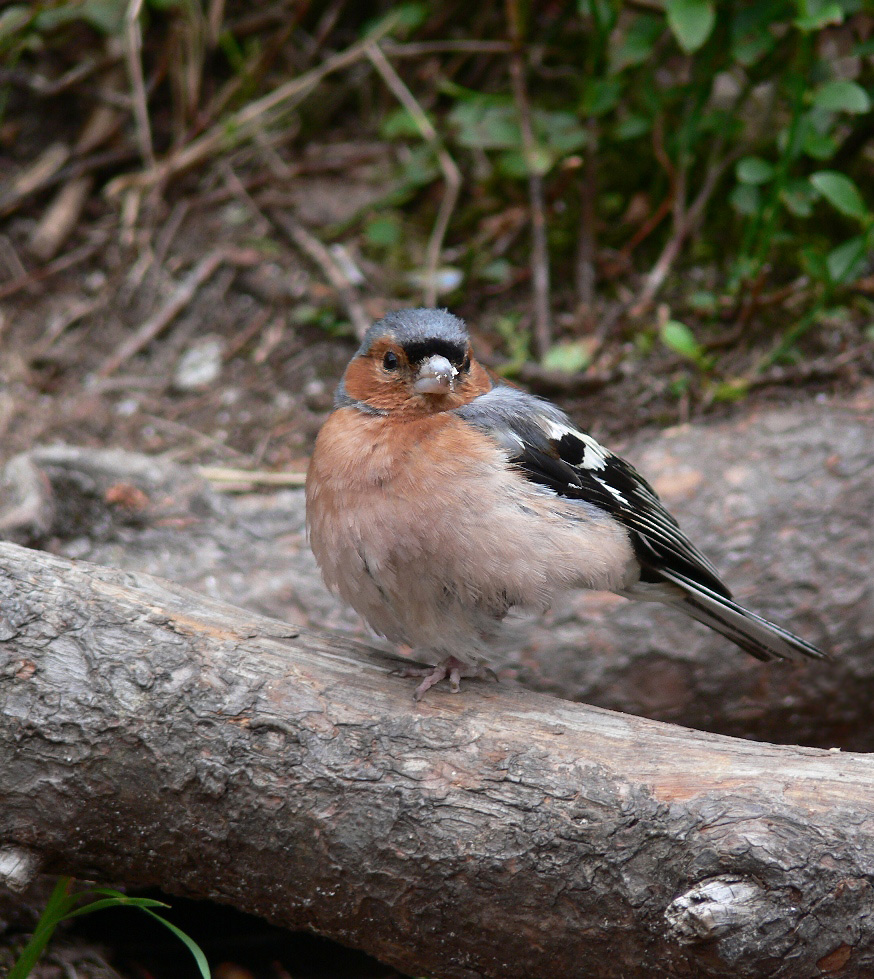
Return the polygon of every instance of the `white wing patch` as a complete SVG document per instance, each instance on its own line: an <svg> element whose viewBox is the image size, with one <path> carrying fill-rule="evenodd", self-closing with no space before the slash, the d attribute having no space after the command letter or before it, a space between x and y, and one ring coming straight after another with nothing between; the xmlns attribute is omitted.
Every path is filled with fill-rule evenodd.
<svg viewBox="0 0 874 979"><path fill-rule="evenodd" d="M616 487L612 486L606 481L598 477L593 475L593 479L597 482L618 501L627 506L631 506L629 502Z"/></svg>
<svg viewBox="0 0 874 979"><path fill-rule="evenodd" d="M549 438L558 442L568 436L584 445L585 449L582 460L576 464L582 468L592 470L601 470L606 468L608 459L611 453L603 447L592 437L574 428L556 422L547 418L542 418L542 425Z"/></svg>

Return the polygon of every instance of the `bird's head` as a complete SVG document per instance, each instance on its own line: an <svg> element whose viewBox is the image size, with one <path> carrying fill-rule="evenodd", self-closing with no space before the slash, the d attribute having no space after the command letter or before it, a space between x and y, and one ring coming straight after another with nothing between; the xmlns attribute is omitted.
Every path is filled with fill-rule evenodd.
<svg viewBox="0 0 874 979"><path fill-rule="evenodd" d="M380 414L398 413L408 418L459 408L491 388L492 383L485 369L475 361L464 322L446 311L426 308L405 310L391 313L371 326L346 371L337 395L337 405L353 403Z"/></svg>

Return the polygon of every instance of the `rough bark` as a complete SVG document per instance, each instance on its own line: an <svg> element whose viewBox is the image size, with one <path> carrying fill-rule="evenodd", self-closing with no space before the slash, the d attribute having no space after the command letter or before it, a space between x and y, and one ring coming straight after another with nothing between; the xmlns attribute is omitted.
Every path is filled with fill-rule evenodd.
<svg viewBox="0 0 874 979"><path fill-rule="evenodd" d="M452 977L628 977L773 977L799 979L823 973L862 978L874 974L874 760L860 755L746 742L564 702L506 685L470 681L459 696L436 690L417 706L408 680L390 675L390 659L355 643L308 632L219 603L146 575L118 572L2 543L0 566L0 868L17 867L19 877L43 868L226 901L287 926L312 928L412 972Z"/></svg>
<svg viewBox="0 0 874 979"><path fill-rule="evenodd" d="M831 664L759 665L720 637L672 611L587 592L565 597L549 615L507 627L512 666L501 677L568 698L735 736L861 750L874 749L870 710L874 687L874 393L870 389L849 402L817 403L746 413L729 422L676 429L620 448L656 485L689 534L715 562L742 601L827 648L836 658ZM115 452L55 448L38 450L7 465L5 499L0 485L0 534L38 542L60 554L168 577L203 593L302 625L362 632L356 617L325 592L304 539L302 492L290 491L218 498L189 470L147 457Z"/></svg>

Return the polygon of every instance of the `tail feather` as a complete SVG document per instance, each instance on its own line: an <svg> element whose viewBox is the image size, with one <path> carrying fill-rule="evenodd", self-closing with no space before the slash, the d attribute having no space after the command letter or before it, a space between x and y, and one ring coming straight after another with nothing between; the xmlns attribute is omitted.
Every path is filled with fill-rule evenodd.
<svg viewBox="0 0 874 979"><path fill-rule="evenodd" d="M785 629L740 606L733 601L680 574L660 568L659 573L683 590L684 596L676 605L691 617L715 630L758 659L765 661L775 659L795 659L800 655L817 659L829 659L828 655L816 647Z"/></svg>

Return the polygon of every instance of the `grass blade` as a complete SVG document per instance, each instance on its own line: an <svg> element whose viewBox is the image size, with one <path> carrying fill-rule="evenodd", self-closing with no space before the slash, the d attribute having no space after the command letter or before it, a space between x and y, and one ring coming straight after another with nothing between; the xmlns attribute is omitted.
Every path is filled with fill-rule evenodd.
<svg viewBox="0 0 874 979"><path fill-rule="evenodd" d="M42 913L32 936L8 975L7 979L27 979L52 936L58 924L69 912L74 900L69 893L73 882L72 877L60 877Z"/></svg>
<svg viewBox="0 0 874 979"><path fill-rule="evenodd" d="M194 957L203 979L211 979L211 972L206 958L203 952L196 942L176 926L161 916L147 908L143 907L142 910L147 914L154 918L166 927L184 943Z"/></svg>

